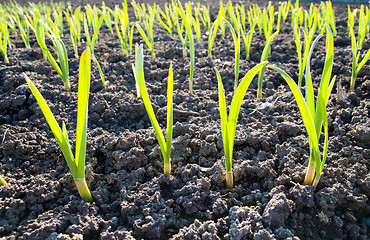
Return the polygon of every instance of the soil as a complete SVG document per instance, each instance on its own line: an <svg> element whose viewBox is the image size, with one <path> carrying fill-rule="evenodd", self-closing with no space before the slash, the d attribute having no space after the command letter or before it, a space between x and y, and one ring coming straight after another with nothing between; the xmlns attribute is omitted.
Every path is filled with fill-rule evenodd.
<svg viewBox="0 0 370 240"><path fill-rule="evenodd" d="M125 57L122 53L118 38L103 25L95 51L109 85L103 88L96 65L92 63L92 79L89 106L88 141L86 163L87 180L94 199L93 204L81 200L60 149L22 75L26 73L36 85L46 100L59 123L65 122L71 140L76 128L78 63L69 40L69 29L65 29L63 40L67 45L70 58L70 77L72 92L64 91L62 81L50 64L42 59L42 53L33 34L31 38L32 49L26 49L19 35L10 36L14 47L9 50L10 65L0 60L0 173L10 183L0 187L0 239L268 239L369 239L370 211L369 205L370 187L369 165L370 153L370 68L368 64L358 74L355 91L348 91L351 71L351 48L346 25L347 5L335 5L338 34L335 38L335 53L333 75L337 75L337 83L328 102L329 138L328 156L320 182L316 188L302 185L309 156L309 142L295 99L282 78L276 72L266 70L262 99L256 99L257 80L253 80L243 101L238 120L233 159L235 188L228 190L224 181L224 162L218 103L217 81L214 68L220 71L225 87L227 105L231 104L234 73L234 48L231 35L227 34L225 40L218 34L213 50L213 60L208 58L207 37L203 28L201 41L195 44L196 57L193 96L188 90L189 58L182 58L182 46L176 34L170 35L157 23L155 30L155 58L151 58L149 49L145 46L145 73L147 88L158 120L163 130L166 126L167 80L169 65L173 61L174 77L174 120L172 154L172 175L163 174L163 161L158 143L141 98L137 98L131 65L134 61L134 56ZM273 42L270 63L279 66L297 80L298 65L292 31L288 19ZM259 62L265 41L257 32L253 36L250 61L246 61L244 48L241 53L240 77ZM317 89L325 59L325 42L323 37L318 43L311 62L312 75ZM215 19L218 1L206 2L211 5L211 16ZM94 2L94 0L73 2L73 6ZM143 42L141 36L135 31L134 42ZM370 48L370 40L366 38L364 49ZM113 6L113 1L106 1L108 6Z"/></svg>

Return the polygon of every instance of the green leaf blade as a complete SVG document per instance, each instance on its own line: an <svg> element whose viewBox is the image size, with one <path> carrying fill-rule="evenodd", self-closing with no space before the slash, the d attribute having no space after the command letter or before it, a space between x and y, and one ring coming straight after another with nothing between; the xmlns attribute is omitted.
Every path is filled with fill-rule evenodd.
<svg viewBox="0 0 370 240"><path fill-rule="evenodd" d="M232 149L230 149L229 139L228 126L228 122L226 104L225 95L221 77L217 69L215 68L216 73L218 81L219 106L220 113L221 129L223 141L224 148L225 162L225 166L226 172L231 172L232 170Z"/></svg>
<svg viewBox="0 0 370 240"><path fill-rule="evenodd" d="M85 170L84 168L85 164L86 150L87 127L88 123L88 103L90 87L91 60L91 54L89 49L86 49L82 54L80 59L79 72L78 98L77 120L76 135L76 150L75 155L78 174L78 178L84 178L85 174Z"/></svg>
<svg viewBox="0 0 370 240"><path fill-rule="evenodd" d="M166 151L167 159L165 159L165 161L169 161L170 160L171 152L172 139L173 123L173 75L172 62L171 62L169 70L168 80L167 101L167 120L166 139Z"/></svg>

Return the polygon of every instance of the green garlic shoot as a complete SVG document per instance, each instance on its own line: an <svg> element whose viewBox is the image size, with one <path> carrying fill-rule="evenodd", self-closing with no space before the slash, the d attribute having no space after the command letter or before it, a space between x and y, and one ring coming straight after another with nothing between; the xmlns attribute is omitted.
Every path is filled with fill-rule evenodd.
<svg viewBox="0 0 370 240"><path fill-rule="evenodd" d="M136 49L136 56L135 61L134 74L135 80L144 104L153 127L161 150L164 161L164 173L171 174L171 153L172 137L173 115L173 77L172 62L169 69L168 84L167 101L167 126L166 133L167 143L166 141L154 113L145 84L144 69L143 65L144 65L143 47L141 43Z"/></svg>
<svg viewBox="0 0 370 240"><path fill-rule="evenodd" d="M225 161L226 177L226 184L228 188L232 188L233 186L232 158L234 142L235 139L236 125L239 113L244 96L250 84L254 77L262 68L266 66L267 62L262 62L250 70L243 78L240 82L234 94L229 112L229 116L227 116L227 112L225 96L224 90L221 77L217 69L215 69L218 81L219 103L222 137L223 141Z"/></svg>
<svg viewBox="0 0 370 240"><path fill-rule="evenodd" d="M331 78L331 74L333 65L333 47L334 43L333 38L333 34L329 26L326 25L327 30L326 45L326 57L322 77L320 82L318 94L316 98L316 106L312 80L310 70L310 61L313 50L320 36L316 38L311 47L307 61L306 68L306 93L304 98L299 87L288 74L278 67L272 66L267 66L270 68L278 72L285 80L289 86L295 98L301 114L303 122L308 134L310 142L310 156L307 170L304 182L305 185L312 185L316 187L320 179L327 156L328 144L328 123L326 106L334 84L336 77ZM324 126L324 144L321 158L319 146L319 141L322 130Z"/></svg>
<svg viewBox="0 0 370 240"><path fill-rule="evenodd" d="M90 84L90 64L91 60L90 55L90 50L86 49L81 56L79 68L78 100L77 113L76 141L75 154L74 157L67 132L66 126L64 121L61 129L45 100L32 81L25 75L26 81L41 109L49 126L53 133L62 151L64 157L70 170L75 183L82 199L85 199L91 203L93 200L85 179L85 166L86 150L87 136L88 114L88 103Z"/></svg>

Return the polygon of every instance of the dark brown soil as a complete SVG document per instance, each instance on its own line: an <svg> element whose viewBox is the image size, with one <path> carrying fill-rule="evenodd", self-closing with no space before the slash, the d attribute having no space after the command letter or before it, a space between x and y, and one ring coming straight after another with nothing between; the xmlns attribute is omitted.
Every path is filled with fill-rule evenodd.
<svg viewBox="0 0 370 240"><path fill-rule="evenodd" d="M76 124L78 59L74 58L67 30L63 38L70 54L71 93L64 90L61 80L49 63L42 60L42 52L32 34L31 41L32 49L25 49L20 37L11 36L15 47L9 50L10 65L0 60L0 172L10 184L0 187L0 239L264 239L369 239L370 212L369 205L370 183L369 170L370 148L370 68L367 64L359 74L354 92L348 92L351 69L351 50L346 25L346 5L335 5L338 35L335 39L334 73L344 89L335 87L328 103L329 135L329 152L323 175L317 188L302 185L309 156L309 141L294 98L281 77L273 71L267 70L264 85L264 98L260 100L255 98L257 83L256 78L248 90L240 111L233 157L235 187L227 191L224 180L223 150L218 105L217 83L214 66L221 72L227 96L227 105L231 102L234 73L234 48L230 34L224 40L219 35L214 46L212 61L208 58L206 29L202 30L203 39L196 43L196 60L193 96L188 93L189 58L183 60L181 44L176 34L170 36L158 23L155 32L156 58L152 59L145 45L145 74L148 91L160 125L166 127L166 100L168 68L172 60L174 72L174 128L171 176L163 174L163 161L158 143L141 99L137 99L131 65L135 58L123 56L118 39L104 26L101 30L95 52L109 83L106 91L102 86L97 68L93 63L89 114L86 176L95 201L91 204L81 200L60 149L22 75L26 73L38 87L59 122L65 121L72 140ZM296 80L298 67L295 47L288 21L272 44L272 54L269 61L285 70ZM264 38L256 32L253 37L250 61L245 61L245 51L241 52L240 77L258 63L265 43ZM311 63L312 74L316 87L321 76L325 54L324 37L318 45ZM211 9L213 18L218 5L216 0ZM135 32L134 42L142 42L141 36ZM369 49L370 43L367 38L363 49ZM93 0L73 3L84 4ZM114 1L106 1L111 7Z"/></svg>

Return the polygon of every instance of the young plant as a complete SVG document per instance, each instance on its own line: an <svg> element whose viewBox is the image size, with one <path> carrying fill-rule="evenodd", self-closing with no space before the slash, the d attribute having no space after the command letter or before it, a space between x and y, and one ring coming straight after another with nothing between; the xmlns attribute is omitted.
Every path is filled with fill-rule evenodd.
<svg viewBox="0 0 370 240"><path fill-rule="evenodd" d="M5 63L9 63L9 60L7 56L7 48L9 41L8 42L9 36L9 32L7 22L4 13L1 12L1 16L2 20L0 23L0 52L2 55Z"/></svg>
<svg viewBox="0 0 370 240"><path fill-rule="evenodd" d="M10 13L7 13L6 16L7 24L9 28L13 31L16 37L18 36L18 34L16 30L16 20L14 14L15 16L14 12ZM8 38L9 42L9 46L11 46L10 39L10 37Z"/></svg>
<svg viewBox="0 0 370 240"><path fill-rule="evenodd" d="M177 19L176 27L179 38L183 48L183 58L186 58L187 56L187 46L188 36L185 32L185 36L183 36L184 30L184 23L182 20L181 25L179 22L180 18Z"/></svg>
<svg viewBox="0 0 370 240"><path fill-rule="evenodd" d="M229 23L231 23L233 27L236 31L234 32L239 32L243 29L242 26L241 19L241 15L238 8L234 8L231 2L228 2L228 3L226 7L227 12L229 15L230 20ZM224 21L226 21L227 20L225 18ZM228 22L224 22L226 23Z"/></svg>
<svg viewBox="0 0 370 240"><path fill-rule="evenodd" d="M154 36L153 27L156 14L156 4L154 4L153 8L148 8L149 14L148 14L144 12L144 19L143 19L145 27L145 32L142 28L139 24L140 23L136 23L135 25L151 52L152 58L156 57L155 56L154 49Z"/></svg>
<svg viewBox="0 0 370 240"><path fill-rule="evenodd" d="M180 2L179 3L179 9L180 15L185 26L186 30L187 39L189 40L190 60L190 65L189 84L189 90L190 94L193 94L193 79L195 60L194 40L193 38L192 27L191 20L192 22L192 16L188 14L190 13L185 12Z"/></svg>
<svg viewBox="0 0 370 240"><path fill-rule="evenodd" d="M307 33L311 31L312 28L314 28L314 30L313 32L315 33L317 25L318 9L311 3L309 11L305 10L304 13L304 28Z"/></svg>
<svg viewBox="0 0 370 240"><path fill-rule="evenodd" d="M81 26L77 28L77 43L80 44L81 40L81 28L82 30L81 24L83 21L84 13L82 12L80 7L79 7L75 9L74 14L73 14L76 20L76 22Z"/></svg>
<svg viewBox="0 0 370 240"><path fill-rule="evenodd" d="M205 28L209 31L211 27L211 21L209 11L209 6L202 6L200 9L201 13L200 11L199 18L200 18L202 23Z"/></svg>
<svg viewBox="0 0 370 240"><path fill-rule="evenodd" d="M303 24L304 18L304 14L302 8L298 6L296 3L296 6L292 11L292 27L294 28L298 28L302 26ZM297 3L299 1L295 2Z"/></svg>
<svg viewBox="0 0 370 240"><path fill-rule="evenodd" d="M200 27L201 25L199 20L200 10L200 3L192 9L192 6L190 2L189 2L185 4L185 12L186 12L190 22L190 25L194 28L195 34L198 40L199 43L201 39L201 32ZM193 13L194 11L195 18L193 17Z"/></svg>
<svg viewBox="0 0 370 240"><path fill-rule="evenodd" d="M56 22L59 29L60 36L63 36L64 34L63 16L63 11L58 9L53 11L54 18Z"/></svg>
<svg viewBox="0 0 370 240"><path fill-rule="evenodd" d="M274 6L270 5L267 7L267 11L266 9L263 10L262 17L263 29L266 41L268 41L272 34L274 22Z"/></svg>
<svg viewBox="0 0 370 240"><path fill-rule="evenodd" d="M51 15L50 10L49 8L47 16L44 20L50 29L51 31L55 36L55 37L60 38L63 32L61 30L60 26L60 22L62 19L62 14L54 13L54 21L53 18Z"/></svg>
<svg viewBox="0 0 370 240"><path fill-rule="evenodd" d="M246 60L250 61L250 48L254 31L256 25L258 21L257 19L256 22L255 20L251 26L251 28L246 34L243 29L242 33L242 36L246 52Z"/></svg>
<svg viewBox="0 0 370 240"><path fill-rule="evenodd" d="M46 45L45 40L45 35L43 22L41 19L37 21L35 28L37 41L43 52L49 61L60 76L64 84L64 88L69 91L71 91L71 89L69 79L69 73L68 56L66 48L64 44L61 39L57 38L49 29L47 29L49 33L48 33L52 41L59 60L60 67L57 63L54 58L51 54Z"/></svg>
<svg viewBox="0 0 370 240"><path fill-rule="evenodd" d="M160 7L158 7L158 12L157 16L158 20L163 27L167 30L170 35L172 35L172 30L173 26L169 11L168 7L165 8L165 11L162 11ZM163 16L164 22L162 19Z"/></svg>
<svg viewBox="0 0 370 240"><path fill-rule="evenodd" d="M0 186L3 185L7 184L7 183L4 178L0 175Z"/></svg>
<svg viewBox="0 0 370 240"><path fill-rule="evenodd" d="M308 56L310 48L316 29L316 21L313 21L313 27L312 25L309 29L308 27L308 33L306 29L303 29L304 35L303 53L302 50L302 45L300 37L300 29L296 29L296 28L293 30L294 34L295 42L297 50L298 56L299 73L298 82L298 86L301 87L303 77L306 66Z"/></svg>
<svg viewBox="0 0 370 240"><path fill-rule="evenodd" d="M26 19L27 23L33 32L36 34L36 29L35 29L37 21L41 19L41 15L37 8L34 8L33 10L29 12L30 13L26 15Z"/></svg>
<svg viewBox="0 0 370 240"><path fill-rule="evenodd" d="M360 10L359 14L358 31L358 36L357 47L358 49L362 49L362 46L365 40L365 38L368 33L367 29L368 23L370 16L366 15L364 12L364 7L362 4ZM368 11L368 8L367 9Z"/></svg>
<svg viewBox="0 0 370 240"><path fill-rule="evenodd" d="M244 5L242 3L241 5L237 4L236 3L235 11L234 15L235 15L237 21L240 27L241 32L242 31L246 31L246 27L247 19Z"/></svg>
<svg viewBox="0 0 370 240"><path fill-rule="evenodd" d="M26 80L45 117L49 126L57 140L71 173L80 195L82 199L85 199L91 203L93 200L85 179L85 165L87 136L88 114L88 103L90 84L90 50L86 49L81 56L79 68L78 100L77 113L76 143L75 152L75 156L73 156L72 150L67 132L66 126L63 121L62 130L54 117L45 100L32 81L25 75Z"/></svg>
<svg viewBox="0 0 370 240"><path fill-rule="evenodd" d="M22 17L23 15L22 21L18 13L15 13L15 17L18 29L19 29L21 36L26 48L32 48L30 47L29 32L30 32L29 29L30 29L29 26L24 18L25 18L22 13Z"/></svg>
<svg viewBox="0 0 370 240"><path fill-rule="evenodd" d="M85 6L85 15L89 26L92 26L94 33L99 27L100 29L99 23L100 19L104 20L104 15L101 14L99 19L99 11L94 4L94 7L91 7L90 3Z"/></svg>
<svg viewBox="0 0 370 240"><path fill-rule="evenodd" d="M104 88L106 88L106 84L103 72L99 63L94 54L94 47L97 40L99 31L102 24L102 22L104 18L104 16L100 16L99 21L95 24L91 24L96 27L93 27L94 30L92 38L90 36L88 24L88 22L84 14L83 20L85 33L86 36L87 44L91 52L91 56L98 68L99 72ZM93 19L92 22L95 22Z"/></svg>
<svg viewBox="0 0 370 240"><path fill-rule="evenodd" d="M248 18L248 22L251 27L255 22L257 22L259 31L259 34L262 35L262 22L261 17L262 13L258 5L253 4L247 12Z"/></svg>
<svg viewBox="0 0 370 240"><path fill-rule="evenodd" d="M223 5L222 1L220 1L220 10L219 10L222 16L222 19L226 19L226 14L227 10ZM219 26L221 30L222 34L222 35L223 40L225 36L225 23L224 21L220 21L220 25Z"/></svg>
<svg viewBox="0 0 370 240"><path fill-rule="evenodd" d="M358 9L356 9L352 11L351 12L350 5L348 5L348 23L349 37L351 37L350 28L350 27L354 28L355 22L356 22L357 14Z"/></svg>
<svg viewBox="0 0 370 240"><path fill-rule="evenodd" d="M272 35L271 35L266 44L262 53L261 59L261 63L267 61L268 55L269 57L269 52L271 52L271 46L270 48L271 43L274 38L279 32L277 31ZM263 66L260 71L258 77L258 85L257 94L257 98L262 98L262 91L264 74L266 67L267 66Z"/></svg>
<svg viewBox="0 0 370 240"><path fill-rule="evenodd" d="M101 13L104 17L104 20L106 25L111 32L111 34L113 34L113 30L112 26L111 17L110 12L111 14L111 9L105 5L105 3L103 0L102 5L102 9Z"/></svg>
<svg viewBox="0 0 370 240"><path fill-rule="evenodd" d="M172 22L173 25L176 26L179 18L179 12L177 10L178 6L178 2L173 0L172 0L170 4L168 4L169 14L171 18Z"/></svg>
<svg viewBox="0 0 370 240"><path fill-rule="evenodd" d="M129 20L127 4L126 0L123 5L123 9L120 9L117 5L114 13L115 23L115 27L121 46L123 54L127 55L131 54L132 42L132 36L134 27L133 25L130 32Z"/></svg>
<svg viewBox="0 0 370 240"><path fill-rule="evenodd" d="M142 98L149 117L155 132L162 154L164 161L164 173L171 174L171 153L172 137L173 115L173 79L172 62L169 69L168 83L167 106L167 118L166 141L154 113L147 91L145 84L144 70L143 65L144 60L143 51L143 47L141 43L137 48L136 55L134 71L134 76L136 80L138 90Z"/></svg>
<svg viewBox="0 0 370 240"><path fill-rule="evenodd" d="M70 27L70 36L71 40L75 55L76 58L79 58L78 51L78 46L80 42L81 27L81 23L77 12L79 9L78 7L75 11L75 14L72 13L68 8L66 12L65 11L65 16L68 23Z"/></svg>
<svg viewBox="0 0 370 240"><path fill-rule="evenodd" d="M326 21L326 22L331 28L334 36L336 36L337 32L336 30L336 26L335 15L334 10L333 10L331 1L327 1L325 2L321 2L320 6L321 10L321 14Z"/></svg>
<svg viewBox="0 0 370 240"><path fill-rule="evenodd" d="M326 108L330 94L334 85L335 79L335 75L331 80L331 75L333 63L333 34L329 26L326 25L327 30L326 45L326 57L323 71L315 106L315 99L313 85L310 70L310 61L314 46L311 47L307 61L306 68L306 93L304 98L299 88L292 78L285 72L279 68L274 66L270 66L268 67L278 72L285 80L288 84L295 98L301 114L303 122L308 134L310 142L310 155L307 172L305 177L304 184L308 185L312 185L316 187L320 179L327 156L328 144L328 121ZM322 159L321 156L319 146L319 141L322 130L324 126L324 147L323 145Z"/></svg>
<svg viewBox="0 0 370 240"><path fill-rule="evenodd" d="M279 13L280 11L282 16L283 22L285 22L289 13L291 4L290 0L288 2L284 2L280 5L279 9Z"/></svg>
<svg viewBox="0 0 370 240"><path fill-rule="evenodd" d="M217 69L215 68L216 73L218 81L219 103L221 125L221 129L223 142L225 161L226 177L226 184L228 188L233 188L233 182L232 159L236 128L236 125L240 109L244 96L250 84L257 72L261 70L268 62L264 62L259 64L250 70L243 78L235 91L232 101L228 117L227 113L227 109L226 105L225 94L221 77Z"/></svg>
<svg viewBox="0 0 370 240"><path fill-rule="evenodd" d="M191 14L187 14L190 22L190 25L192 25L194 29L195 33L197 37L198 42L202 41L201 40L201 36L200 23L198 18L194 18Z"/></svg>
<svg viewBox="0 0 370 240"><path fill-rule="evenodd" d="M349 25L351 37L352 53L352 70L350 86L350 90L353 90L355 86L355 81L358 74L361 69L366 63L369 60L370 56L370 51L368 50L366 54L359 64L359 61L360 55L358 52L357 47L356 40L353 28L350 26Z"/></svg>
<svg viewBox="0 0 370 240"><path fill-rule="evenodd" d="M276 27L276 31L280 31L281 22L282 16L282 10L281 12L279 7L279 10L277 14L278 15L277 20Z"/></svg>
<svg viewBox="0 0 370 240"><path fill-rule="evenodd" d="M131 4L133 6L136 19L140 21L138 22L142 22L145 17L146 8L144 3L141 4L141 5L137 3L134 1L132 1Z"/></svg>
<svg viewBox="0 0 370 240"><path fill-rule="evenodd" d="M223 12L219 11L218 15L215 21L210 29L208 41L208 57L212 59L212 49L213 43L216 37L217 30L220 24L223 20L222 13Z"/></svg>

